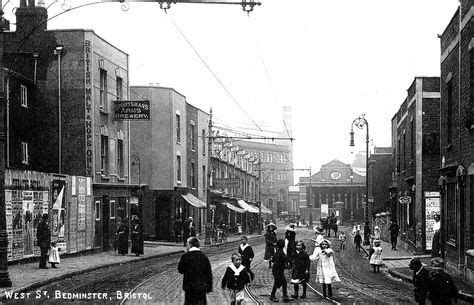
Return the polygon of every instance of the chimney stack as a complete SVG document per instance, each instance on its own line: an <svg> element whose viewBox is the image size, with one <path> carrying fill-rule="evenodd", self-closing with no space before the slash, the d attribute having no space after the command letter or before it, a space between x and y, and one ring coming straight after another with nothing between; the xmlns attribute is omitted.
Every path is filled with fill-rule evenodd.
<svg viewBox="0 0 474 305"><path fill-rule="evenodd" d="M35 0L28 0L28 7L26 0L20 0L20 5L16 12L16 32L21 35L27 36L31 36L32 32L36 32L32 34L44 32L47 28L47 23L48 17L47 10L44 6L44 0L38 0L38 6L35 6Z"/></svg>

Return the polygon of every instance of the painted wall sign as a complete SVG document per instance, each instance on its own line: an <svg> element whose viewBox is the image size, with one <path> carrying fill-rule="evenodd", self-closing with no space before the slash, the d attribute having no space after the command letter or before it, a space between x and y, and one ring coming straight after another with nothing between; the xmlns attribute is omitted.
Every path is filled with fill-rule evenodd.
<svg viewBox="0 0 474 305"><path fill-rule="evenodd" d="M239 189L240 187L240 179L238 178L214 178L213 181L213 186L218 189Z"/></svg>
<svg viewBox="0 0 474 305"><path fill-rule="evenodd" d="M114 102L115 104L115 115L114 120L150 120L150 100L131 101L127 101L119 100Z"/></svg>
<svg viewBox="0 0 474 305"><path fill-rule="evenodd" d="M85 56L84 55L85 78L85 136L86 172L86 176L93 176L93 114L92 91L92 74L91 63L92 59L91 42L90 40L85 40L84 46L84 50Z"/></svg>
<svg viewBox="0 0 474 305"><path fill-rule="evenodd" d="M426 224L425 226L426 250L432 250L432 243L434 235L433 226L435 221L433 216L440 213L440 199L439 192L425 192L425 214Z"/></svg>

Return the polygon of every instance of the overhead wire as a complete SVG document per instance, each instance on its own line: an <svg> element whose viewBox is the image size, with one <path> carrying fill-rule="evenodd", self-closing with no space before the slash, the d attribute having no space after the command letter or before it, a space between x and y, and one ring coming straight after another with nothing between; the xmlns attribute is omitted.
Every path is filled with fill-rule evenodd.
<svg viewBox="0 0 474 305"><path fill-rule="evenodd" d="M231 99L247 117L260 131L262 131L261 127L255 121L240 104L221 80L205 60L200 54L191 42L180 28L176 23L172 17L168 15L170 20L176 29L186 42L192 49L204 65L213 76L220 85Z"/></svg>

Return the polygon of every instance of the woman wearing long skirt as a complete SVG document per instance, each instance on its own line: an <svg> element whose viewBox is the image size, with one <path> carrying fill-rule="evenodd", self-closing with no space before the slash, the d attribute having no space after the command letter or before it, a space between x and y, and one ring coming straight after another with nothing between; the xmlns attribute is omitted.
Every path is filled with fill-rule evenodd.
<svg viewBox="0 0 474 305"><path fill-rule="evenodd" d="M276 225L272 223L269 223L266 228L265 239L266 246L265 250L264 259L269 261L269 268L271 268L271 258L274 256L275 252L275 246L277 241L277 237L275 232L273 231L276 229Z"/></svg>
<svg viewBox="0 0 474 305"><path fill-rule="evenodd" d="M116 235L118 247L118 253L122 255L124 255L128 254L128 228L124 223L120 222L119 221L119 226L117 230Z"/></svg>
<svg viewBox="0 0 474 305"><path fill-rule="evenodd" d="M331 248L331 244L328 240L324 239L320 244L320 249L316 248L314 252L310 257L310 260L317 261L317 269L316 280L322 284L323 292L323 298L332 297L332 282L341 282L336 271L333 256L334 252Z"/></svg>
<svg viewBox="0 0 474 305"><path fill-rule="evenodd" d="M132 245L131 252L138 256L141 254L144 254L143 235L143 227L141 222L138 216L133 214L132 218L131 231L131 237Z"/></svg>

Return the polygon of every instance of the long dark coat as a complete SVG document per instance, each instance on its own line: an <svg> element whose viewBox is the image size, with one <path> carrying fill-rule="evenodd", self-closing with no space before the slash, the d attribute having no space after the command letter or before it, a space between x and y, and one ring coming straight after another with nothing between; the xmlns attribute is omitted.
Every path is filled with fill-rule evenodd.
<svg viewBox="0 0 474 305"><path fill-rule="evenodd" d="M267 230L264 236L265 236L265 241L266 245L264 257L264 260L270 260L271 258L275 253L275 244L277 241L277 237L275 232Z"/></svg>
<svg viewBox="0 0 474 305"><path fill-rule="evenodd" d="M143 227L141 222L139 221L135 221L132 223L131 230L131 237L132 245L131 252L137 254L142 254L144 253L143 232Z"/></svg>
<svg viewBox="0 0 474 305"><path fill-rule="evenodd" d="M453 304L453 300L457 300L458 296L458 292L453 280L452 277L441 269L436 269L431 272L430 279L430 285L428 294L427 298L435 305L440 304Z"/></svg>
<svg viewBox="0 0 474 305"><path fill-rule="evenodd" d="M299 254L296 250L295 253L293 257L293 264L292 279L304 280L308 281L310 276L309 272L311 263L309 257L309 255L304 251L300 251ZM308 273L306 274L305 270L306 271L307 269Z"/></svg>
<svg viewBox="0 0 474 305"><path fill-rule="evenodd" d="M273 274L275 278L284 278L284 272L287 261L287 257L284 253L282 249L277 249L276 253L275 254L272 259L273 264L272 269L272 274Z"/></svg>
<svg viewBox="0 0 474 305"><path fill-rule="evenodd" d="M287 250L287 255L289 259L292 259L295 249L295 241L296 233L293 231L287 230L285 233L285 237L288 241Z"/></svg>
<svg viewBox="0 0 474 305"><path fill-rule="evenodd" d="M211 266L209 260L206 255L200 251L189 251L182 255L180 260L178 264L178 269L179 273L183 274L183 290L193 292L200 293L211 292L213 287L212 282L212 273Z"/></svg>
<svg viewBox="0 0 474 305"><path fill-rule="evenodd" d="M128 254L128 227L123 224L118 227L116 234L117 243L118 247L118 253L121 254Z"/></svg>
<svg viewBox="0 0 474 305"><path fill-rule="evenodd" d="M49 249L51 241L51 238L50 229L47 221L41 220L37 228L37 242L39 247L42 248L47 248Z"/></svg>
<svg viewBox="0 0 474 305"><path fill-rule="evenodd" d="M423 304L426 302L426 297L427 297L430 279L430 272L425 268L421 268L421 270L413 271L413 279L414 293L415 299L418 303ZM419 271L418 273L417 275L417 271Z"/></svg>

